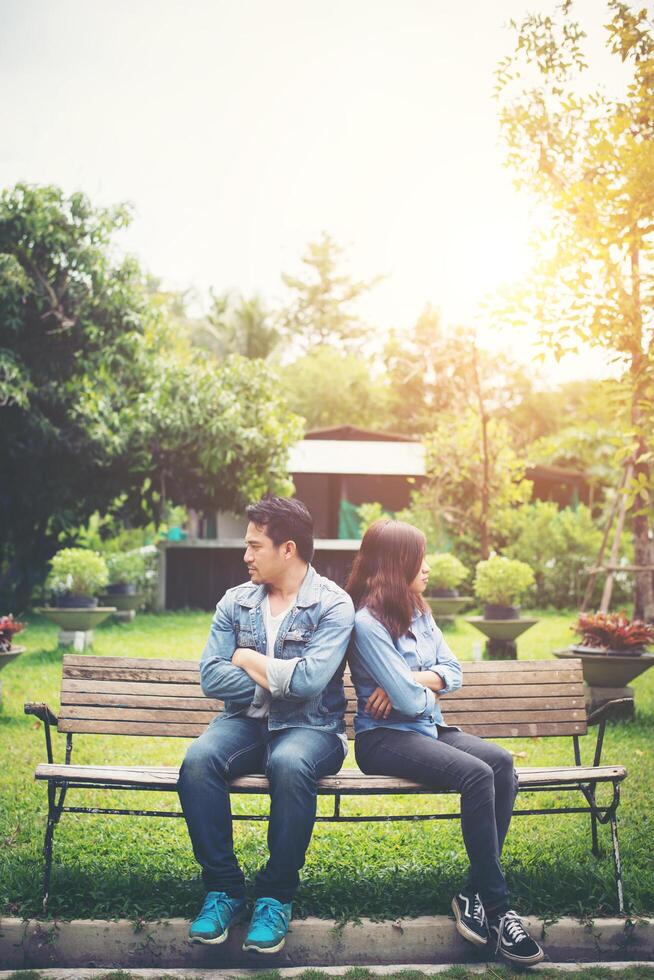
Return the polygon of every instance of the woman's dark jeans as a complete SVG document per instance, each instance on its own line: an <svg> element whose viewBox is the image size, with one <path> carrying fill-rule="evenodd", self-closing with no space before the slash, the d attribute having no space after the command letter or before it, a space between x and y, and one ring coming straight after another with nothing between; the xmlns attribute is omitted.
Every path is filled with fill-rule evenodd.
<svg viewBox="0 0 654 980"><path fill-rule="evenodd" d="M488 913L503 912L509 908L509 893L499 859L510 822L517 789L517 780L511 755L505 750L492 743L452 728L439 728L438 740L416 732L379 727L356 736L355 749L357 762L363 773L401 777L419 782L436 790L454 790L461 794L461 822L463 838L470 862L469 886L473 892L478 892Z"/></svg>

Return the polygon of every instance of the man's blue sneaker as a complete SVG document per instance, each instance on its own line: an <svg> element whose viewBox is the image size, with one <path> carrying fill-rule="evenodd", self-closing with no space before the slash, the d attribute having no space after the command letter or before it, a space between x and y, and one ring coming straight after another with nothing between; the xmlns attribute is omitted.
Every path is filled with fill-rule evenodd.
<svg viewBox="0 0 654 980"><path fill-rule="evenodd" d="M207 894L200 912L189 928L189 938L193 941L209 944L219 944L224 942L228 937L230 925L238 918L245 907L247 900L230 898L226 893L219 891L211 891Z"/></svg>
<svg viewBox="0 0 654 980"><path fill-rule="evenodd" d="M292 908L292 903L284 904L273 898L257 898L255 905L249 929L243 947L243 951L254 951L262 953L275 953L283 948L290 923Z"/></svg>

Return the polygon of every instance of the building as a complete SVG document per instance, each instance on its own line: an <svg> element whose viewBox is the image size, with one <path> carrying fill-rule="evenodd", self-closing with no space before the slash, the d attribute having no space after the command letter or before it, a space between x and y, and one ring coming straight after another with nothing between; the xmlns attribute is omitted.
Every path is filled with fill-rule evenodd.
<svg viewBox="0 0 654 980"><path fill-rule="evenodd" d="M424 446L420 442L401 435L377 433L348 426L312 431L291 450L289 470L296 487L296 495L306 503L314 517L315 541L314 565L319 572L342 584L346 579L359 543L356 509L362 503L377 501L391 512L409 505L411 492L425 476ZM159 574L158 609L197 608L211 610L226 589L246 580L243 564L243 540L247 521L239 515L221 513L195 527L185 540L162 542Z"/></svg>

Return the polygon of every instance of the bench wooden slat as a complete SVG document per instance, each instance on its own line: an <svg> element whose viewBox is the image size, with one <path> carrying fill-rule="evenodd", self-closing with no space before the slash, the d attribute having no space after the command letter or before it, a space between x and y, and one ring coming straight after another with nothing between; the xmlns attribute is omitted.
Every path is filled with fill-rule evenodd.
<svg viewBox="0 0 654 980"><path fill-rule="evenodd" d="M120 681L65 679L62 683L62 692L66 693L79 692L93 693L97 692L135 694L135 685L131 682ZM205 699L199 684L184 684L150 683L137 685L139 694L159 696L172 696L191 697Z"/></svg>
<svg viewBox="0 0 654 980"><path fill-rule="evenodd" d="M510 694L512 699L517 699L537 697L542 697L546 691L549 696L583 696L583 682L579 681L551 685L531 684L518 685L512 688L508 688L503 684L483 686L469 685L444 696L444 702L468 699L506 697Z"/></svg>
<svg viewBox="0 0 654 980"><path fill-rule="evenodd" d="M70 667L66 665L63 671L64 678L86 680L95 682L106 680L125 681L131 684L138 684L142 682L178 683L199 684L199 668L190 665L186 670L166 671L159 669L135 669L131 670L120 667L111 668L107 667L91 669L76 666Z"/></svg>
<svg viewBox="0 0 654 980"><path fill-rule="evenodd" d="M121 667L133 667L138 669L149 666L165 670L186 670L198 665L198 657L197 652L193 652L187 659L141 658L120 657L115 655L106 657L89 654L80 655L74 654L66 654L63 659L63 667L73 666L86 667L96 665L100 667L113 666L119 661Z"/></svg>
<svg viewBox="0 0 654 980"><path fill-rule="evenodd" d="M167 708L198 711L211 711L216 712L222 710L222 702L207 698L144 696L137 694L62 692L60 701L63 713L64 706L83 705L92 705L112 707L130 706L142 708Z"/></svg>
<svg viewBox="0 0 654 980"><path fill-rule="evenodd" d="M487 697L466 699L456 699L456 703L452 703L453 699L446 697L441 702L442 711L450 714L454 711L458 713L475 712L490 710L500 711L505 709L511 711L518 709L526 711L537 711L561 709L580 709L585 713L585 702L583 696L559 696L551 697L547 696L524 699L494 698Z"/></svg>
<svg viewBox="0 0 654 980"><path fill-rule="evenodd" d="M63 706L59 716L60 721L77 720L128 721L141 721L164 724L172 723L201 725L205 727L217 716L215 711L192 710L188 711L180 710L152 709L132 707L82 706Z"/></svg>
<svg viewBox="0 0 654 980"><path fill-rule="evenodd" d="M488 710L473 712L460 712L453 707L443 705L443 716L446 723L452 725L458 725L467 727L472 724L486 724L533 722L586 721L586 709L541 710L537 711L512 709L503 711ZM489 709L492 709L493 705L489 705Z"/></svg>
<svg viewBox="0 0 654 980"><path fill-rule="evenodd" d="M120 785L173 787L177 785L179 767L142 766L138 767L102 767L40 764L36 769L35 778L39 780L53 779L80 782L96 782L108 785ZM521 767L516 770L521 788L525 789L530 786L565 785L574 785L580 782L601 782L624 779L628 773L624 766L582 767L566 767ZM434 790L409 780L385 776L366 776L356 769L344 769L335 776L329 776L319 781L319 789L324 793L362 791L394 793L421 791L434 794L449 792L444 790ZM252 775L237 778L229 783L233 790L264 793L268 791L268 779L262 775Z"/></svg>

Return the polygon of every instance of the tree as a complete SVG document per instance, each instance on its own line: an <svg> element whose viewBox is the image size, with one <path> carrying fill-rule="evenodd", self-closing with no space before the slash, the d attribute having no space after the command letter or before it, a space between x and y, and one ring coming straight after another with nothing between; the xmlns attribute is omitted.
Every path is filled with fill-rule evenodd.
<svg viewBox="0 0 654 980"><path fill-rule="evenodd" d="M126 208L95 209L82 193L66 197L59 188L18 185L0 197L0 432L4 462L0 472L0 592L11 610L19 611L44 576L48 560L61 543L95 511L102 513L118 508L136 522L149 520L161 504L161 487L179 503L209 502L233 507L267 489L289 489L284 466L289 441L297 437L298 423L283 404L272 379L236 358L218 368L190 346L148 299L141 271L133 260L112 261L111 237L130 220Z"/></svg>
<svg viewBox="0 0 654 980"><path fill-rule="evenodd" d="M199 327L198 336L207 335L204 343L220 357L235 353L251 359L267 359L276 348L280 340L280 332L273 323L273 315L265 306L261 297L255 294L248 299L228 293L218 295L212 294L212 303L210 311Z"/></svg>
<svg viewBox="0 0 654 980"><path fill-rule="evenodd" d="M463 407L459 410L440 415L438 429L424 437L426 448L426 482L413 496L410 511L403 515L418 524L428 536L430 550L443 550L453 538L457 541L457 555L469 566L489 556L491 547L497 547L499 526L503 526L503 512L507 509L526 502L531 498L532 483L524 478L525 464L512 447L510 429L503 419L488 418L484 424L485 435L482 439L479 415L470 407Z"/></svg>
<svg viewBox="0 0 654 980"><path fill-rule="evenodd" d="M383 379L374 377L371 364L362 358L324 346L313 350L281 369L280 374L287 401L291 410L304 418L308 429L320 428L347 424L376 429L385 428L388 418L388 391Z"/></svg>
<svg viewBox="0 0 654 980"><path fill-rule="evenodd" d="M412 329L393 331L383 352L391 397L390 409L393 429L413 435L432 431L437 426L440 415L451 411L454 404L471 402L479 410L480 386L483 390L483 398L494 415L503 417L511 414L531 390L531 385L523 370L501 353L487 351L480 347L473 331L462 326L446 328L437 310L427 304Z"/></svg>
<svg viewBox="0 0 654 980"><path fill-rule="evenodd" d="M610 0L607 42L610 52L628 66L631 78L624 95L611 97L600 91L582 92L587 66L582 49L584 32L571 16L572 0L564 0L553 16L530 15L515 27L516 50L499 64L497 75L501 125L516 183L531 190L548 209L550 221L540 243L540 262L515 315L524 321L533 317L541 326L544 338L558 354L584 343L605 349L611 358L624 365L624 393L629 405L631 445L625 451L634 459L634 476L628 488L636 565L652 565L651 529L652 469L652 425L654 411L654 29L645 9L633 9L629 4ZM650 570L635 575L635 615L654 621L654 580Z"/></svg>
<svg viewBox="0 0 654 980"><path fill-rule="evenodd" d="M340 349L355 350L360 348L370 335L371 329L361 318L355 308L357 300L368 292L379 280L357 281L338 269L344 250L327 234L323 233L318 241L310 242L301 260L305 267L304 276L282 275L282 280L291 293L289 300L280 315L280 325L292 340L297 340L305 351L317 346L331 345Z"/></svg>
<svg viewBox="0 0 654 980"><path fill-rule="evenodd" d="M262 372L255 360L233 354L217 365L211 357L193 352L184 359L174 356L160 358L157 371L148 390L140 395L138 411L143 437L151 456L152 487L157 493L158 507L168 501L207 511L219 509L239 510L268 491L289 495L293 488L287 472L288 449L302 437L301 420L289 412L278 378L271 371Z"/></svg>

